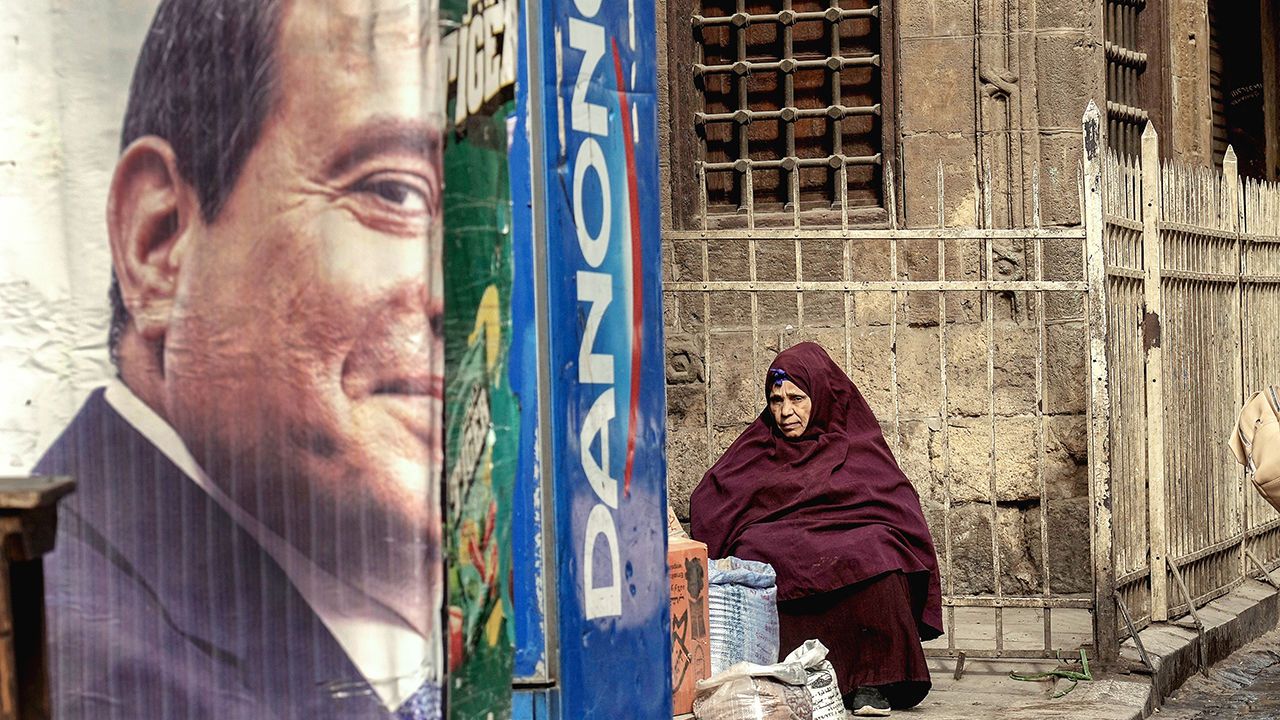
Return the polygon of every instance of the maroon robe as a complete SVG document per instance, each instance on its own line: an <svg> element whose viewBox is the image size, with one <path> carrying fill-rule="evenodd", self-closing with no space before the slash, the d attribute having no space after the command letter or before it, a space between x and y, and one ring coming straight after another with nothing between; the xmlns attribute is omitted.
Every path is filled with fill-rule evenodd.
<svg viewBox="0 0 1280 720"><path fill-rule="evenodd" d="M921 639L931 639L942 634L941 597L936 555L916 491L897 465L874 415L856 387L820 346L806 341L778 354L767 377L777 382L788 378L812 398L810 423L801 438L784 438L767 407L706 473L690 499L692 536L707 544L710 558L732 556L771 563L777 573L779 603L837 590L898 570L907 577L915 619Z"/></svg>

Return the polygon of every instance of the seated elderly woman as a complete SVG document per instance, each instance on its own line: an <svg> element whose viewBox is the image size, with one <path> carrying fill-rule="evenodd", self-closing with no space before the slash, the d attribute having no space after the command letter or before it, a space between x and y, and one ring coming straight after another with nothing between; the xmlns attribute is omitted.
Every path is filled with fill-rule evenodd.
<svg viewBox="0 0 1280 720"><path fill-rule="evenodd" d="M782 656L812 637L827 645L845 703L857 715L887 716L891 708L909 708L921 702L932 685L920 642L942 634L940 586L935 552L917 494L897 464L870 409L857 388L819 345L803 342L779 354L769 368L764 389L768 406L705 475L691 497L692 536L706 543L711 557L733 556L770 563L776 570Z"/></svg>

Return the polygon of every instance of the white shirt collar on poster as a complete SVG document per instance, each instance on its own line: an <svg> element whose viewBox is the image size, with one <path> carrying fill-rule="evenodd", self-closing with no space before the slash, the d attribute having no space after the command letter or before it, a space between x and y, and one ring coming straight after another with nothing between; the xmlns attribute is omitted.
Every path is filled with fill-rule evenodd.
<svg viewBox="0 0 1280 720"><path fill-rule="evenodd" d="M283 539L245 512L210 481L174 429L118 379L106 388L105 399L115 410L227 512L239 526L258 542L281 567L302 596L330 631L388 709L396 708L425 682L437 675L431 670L440 664L440 649L388 610L369 600L351 598L352 591L330 574L317 566Z"/></svg>

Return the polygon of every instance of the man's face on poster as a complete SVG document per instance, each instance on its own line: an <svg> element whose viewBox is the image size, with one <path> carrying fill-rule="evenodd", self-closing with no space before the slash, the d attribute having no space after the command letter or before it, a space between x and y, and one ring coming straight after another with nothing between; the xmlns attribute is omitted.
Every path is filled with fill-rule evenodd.
<svg viewBox="0 0 1280 720"><path fill-rule="evenodd" d="M221 212L211 223L196 222L176 264L172 308L163 342L164 413L213 481L245 509L329 572L398 610L419 628L429 627L440 583L438 473L441 462L443 371L441 240L443 94L436 81L435 25L426 25L415 0L295 0L285 5L275 51L277 78L273 108Z"/></svg>

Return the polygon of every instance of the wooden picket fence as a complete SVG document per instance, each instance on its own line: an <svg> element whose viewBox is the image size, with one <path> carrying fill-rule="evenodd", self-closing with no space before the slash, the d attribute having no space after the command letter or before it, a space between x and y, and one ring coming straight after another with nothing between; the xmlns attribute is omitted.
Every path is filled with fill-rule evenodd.
<svg viewBox="0 0 1280 720"><path fill-rule="evenodd" d="M1101 228L1105 280L1101 285L1106 316L1104 411L1110 423L1108 461L1112 525L1095 536L1095 555L1112 564L1119 637L1150 624L1190 613L1199 625L1196 609L1255 575L1275 584L1268 572L1280 565L1280 517L1254 490L1227 445L1239 407L1250 393L1280 378L1280 186L1239 176L1234 152L1228 148L1222 171L1159 158L1157 130L1148 123L1138 157L1099 149L1092 170L1100 182L1085 192L1096 196L1094 213L1086 196L1086 227ZM1108 578L1100 578L1099 603L1105 595Z"/></svg>

